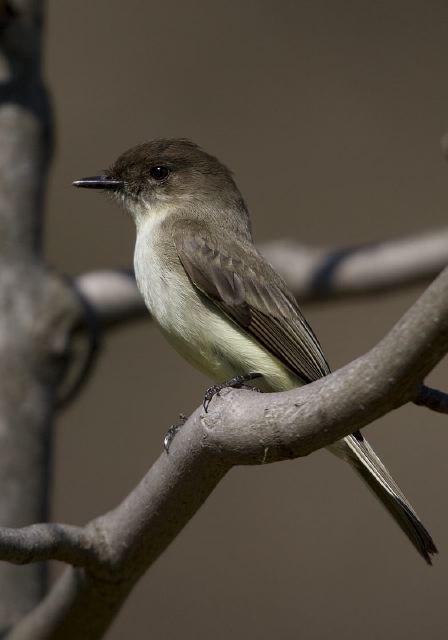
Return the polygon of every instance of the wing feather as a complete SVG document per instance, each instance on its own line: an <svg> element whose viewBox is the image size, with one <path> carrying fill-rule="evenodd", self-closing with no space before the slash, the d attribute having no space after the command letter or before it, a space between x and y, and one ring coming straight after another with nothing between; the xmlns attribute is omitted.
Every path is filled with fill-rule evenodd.
<svg viewBox="0 0 448 640"><path fill-rule="evenodd" d="M233 321L247 331L301 380L305 383L310 382L328 374L330 370L318 341L302 314L296 302L281 279L249 242L239 247L226 245L225 234L219 240L219 250L206 229L198 227L195 231L190 224L179 226L174 236L179 259L193 284ZM359 431L333 446L334 452L348 459L379 498L427 562L431 563L430 555L438 551L431 537L384 466ZM244 256L244 260L235 258L234 254Z"/></svg>
<svg viewBox="0 0 448 640"><path fill-rule="evenodd" d="M193 284L222 311L238 325L246 330L300 379L305 383L318 379L330 371L317 338L303 316L295 300L279 276L249 242L236 247L227 245L224 237L220 238L219 248L205 228L177 223L173 234L179 259ZM244 259L233 257L237 251Z"/></svg>

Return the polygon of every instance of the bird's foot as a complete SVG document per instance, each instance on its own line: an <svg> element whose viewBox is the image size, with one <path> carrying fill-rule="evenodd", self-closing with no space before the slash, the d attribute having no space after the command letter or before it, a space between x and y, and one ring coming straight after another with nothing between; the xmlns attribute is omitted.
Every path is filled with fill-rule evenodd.
<svg viewBox="0 0 448 640"><path fill-rule="evenodd" d="M246 386L246 383L254 379L262 377L262 374L256 372L252 372L247 374L238 375L223 383L214 385L208 388L204 396L203 405L205 412L207 413L209 405L215 395L219 396L221 391L226 388L246 388L257 391L259 390L250 386Z"/></svg>
<svg viewBox="0 0 448 640"><path fill-rule="evenodd" d="M185 423L188 417L181 413L179 415L180 421L170 426L166 434L163 442L165 451L168 455L170 446L174 438L178 432Z"/></svg>

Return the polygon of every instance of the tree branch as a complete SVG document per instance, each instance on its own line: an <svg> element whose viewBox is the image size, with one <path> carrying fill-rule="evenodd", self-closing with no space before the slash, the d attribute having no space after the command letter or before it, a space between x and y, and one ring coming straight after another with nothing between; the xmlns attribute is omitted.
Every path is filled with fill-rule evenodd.
<svg viewBox="0 0 448 640"><path fill-rule="evenodd" d="M138 290L132 270L101 270L78 276L73 283L75 289L88 307L99 325L103 328L119 325L130 320L137 319L145 316L149 317L145 304Z"/></svg>
<svg viewBox="0 0 448 640"><path fill-rule="evenodd" d="M448 414L448 394L438 390L429 387L425 385L421 385L416 398L414 399L414 403L419 406L424 406L429 409L441 413Z"/></svg>
<svg viewBox="0 0 448 640"><path fill-rule="evenodd" d="M184 426L173 445L169 456L163 454L135 490L114 510L82 528L54 524L0 529L0 557L12 563L30 563L52 558L72 564L48 595L10 631L10 639L48 638L100 638L137 580L187 523L232 464L256 464L305 455L404 403L417 398L421 380L447 349L446 273L425 295L388 342L342 370L310 386L284 394L259 395L239 391L214 401L206 417L198 409ZM9 0L0 4L0 380L0 484L2 491L0 518L1 524L18 527L46 518L51 430L56 388L65 370L67 347L75 327L82 325L80 303L61 279L47 272L42 261L43 196L51 145L52 120L47 95L40 73L43 0ZM284 274L293 290L303 299L372 292L429 277L446 262L447 230L423 237L346 251L307 250L284 244L265 248L265 253ZM103 326L121 323L146 312L130 275L113 273L81 277L76 284ZM20 570L4 563L0 569L0 623L3 628L14 623L40 599L45 589L45 572L39 565Z"/></svg>
<svg viewBox="0 0 448 640"><path fill-rule="evenodd" d="M48 518L49 474L51 454L51 433L55 390L66 368L70 338L83 313L79 300L65 281L46 269L42 259L43 201L48 166L52 149L52 114L41 73L41 42L43 19L43 0L9 0L0 4L0 322L0 484L1 488L0 523L6 527L19 527ZM20 568L2 562L0 569L0 633L14 623L40 601L46 590L46 567L43 563ZM43 551L40 558L32 542L43 534L43 528L35 527L13 531L2 528L1 550L10 561L18 561L27 548L34 561L47 557ZM62 531L53 529L50 536L47 528L47 554L62 553Z"/></svg>
<svg viewBox="0 0 448 640"><path fill-rule="evenodd" d="M43 223L42 208L48 163L51 152L51 113L40 71L42 16L42 0L10 0L0 4L0 309L0 485L1 489L0 520L1 525L19 526L47 518L49 450L48 444L51 426L51 390L49 383L55 370L50 365L43 350L57 337L46 332L55 329L53 311L47 306L55 301L55 279L46 280L40 261ZM0 568L0 628L10 625L38 602L45 591L46 577L44 566L34 566L20 569L4 564ZM58 313L62 309L56 304ZM46 319L50 323L45 329Z"/></svg>
<svg viewBox="0 0 448 640"><path fill-rule="evenodd" d="M88 567L95 561L94 544L84 528L62 524L50 523L48 524L38 524L16 529L12 528L0 527L0 556L1 560L16 564L25 564L52 559L60 561L76 566Z"/></svg>
<svg viewBox="0 0 448 640"><path fill-rule="evenodd" d="M343 297L368 295L400 288L424 281L428 282L437 275L448 263L448 227L416 235L353 247L338 249L313 248L308 249L295 243L285 242L270 243L261 249L264 254L281 273L299 300L323 300Z"/></svg>
<svg viewBox="0 0 448 640"><path fill-rule="evenodd" d="M42 603L11 631L8 640L28 640L36 638L73 640L80 637L93 640L102 636L134 584L187 523L228 470L235 464L261 464L303 456L332 443L405 403L415 401L421 392L421 381L448 351L448 267L425 292L382 341L369 352L336 372L311 384L284 393L258 394L248 391L224 391L221 397L214 398L206 415L200 407L191 415L174 440L169 455L162 454L142 481L116 509L89 524L86 530L102 558L101 566L68 569Z"/></svg>
<svg viewBox="0 0 448 640"><path fill-rule="evenodd" d="M263 245L260 250L281 274L299 301L324 300L352 296L367 295L390 290L429 280L437 275L448 262L448 228L420 235L352 248L338 249L311 248L292 241L279 241ZM91 308L101 326L106 327L119 325L130 320L147 317L147 310L137 289L132 270L103 270L82 275L75 279L74 283L77 290Z"/></svg>

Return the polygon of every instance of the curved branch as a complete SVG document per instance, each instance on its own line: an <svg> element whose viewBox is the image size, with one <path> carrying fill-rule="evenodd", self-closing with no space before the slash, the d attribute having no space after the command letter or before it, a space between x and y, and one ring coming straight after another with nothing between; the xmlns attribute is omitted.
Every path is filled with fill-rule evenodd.
<svg viewBox="0 0 448 640"><path fill-rule="evenodd" d="M248 391L226 391L212 402L206 415L200 407L187 420L171 446L169 456L163 453L142 481L116 509L92 522L85 531L93 538L102 557L101 571L96 567L68 569L42 603L12 630L8 640L26 640L37 638L72 640L80 637L93 640L102 636L134 584L188 522L226 472L235 464L260 464L302 456L330 444L403 404L418 399L423 379L448 351L448 267L379 344L366 354L334 373L311 384L284 393L258 394Z"/></svg>
<svg viewBox="0 0 448 640"><path fill-rule="evenodd" d="M281 274L297 298L302 302L312 300L324 300L350 296L373 294L409 285L435 277L448 262L448 228L415 236L357 247L341 249L311 248L292 241L279 241L263 245L260 250ZM118 325L129 320L147 317L147 311L136 285L132 270L104 270L81 275L74 282L77 290L90 306L103 327Z"/></svg>
<svg viewBox="0 0 448 640"><path fill-rule="evenodd" d="M93 538L88 535L87 531L81 527L52 523L44 523L16 529L12 528L0 527L0 559L15 564L24 564L52 559L57 560L76 566L89 567L95 559L95 550Z"/></svg>

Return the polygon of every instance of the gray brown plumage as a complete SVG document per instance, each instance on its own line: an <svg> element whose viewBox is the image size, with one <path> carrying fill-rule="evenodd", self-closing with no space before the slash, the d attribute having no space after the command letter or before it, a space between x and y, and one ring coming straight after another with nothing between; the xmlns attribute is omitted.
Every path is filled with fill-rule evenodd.
<svg viewBox="0 0 448 640"><path fill-rule="evenodd" d="M229 170L216 159L186 139L151 141L129 150L121 156L104 175L77 181L76 185L107 189L114 193L132 215L138 228L134 261L138 285L149 309L168 339L188 360L221 383L228 374L235 375L256 371L263 374L264 390L281 390L309 383L331 372L317 338L303 316L296 301L281 278L258 252L253 244L247 208ZM423 557L429 563L436 548L431 537L385 467L360 433L357 432L332 446L331 450L350 463L379 498Z"/></svg>

